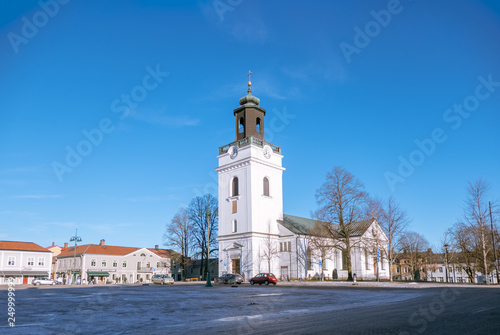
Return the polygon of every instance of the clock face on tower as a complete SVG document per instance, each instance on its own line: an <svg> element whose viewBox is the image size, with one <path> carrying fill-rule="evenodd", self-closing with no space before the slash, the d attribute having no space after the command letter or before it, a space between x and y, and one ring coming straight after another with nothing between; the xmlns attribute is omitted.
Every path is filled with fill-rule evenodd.
<svg viewBox="0 0 500 335"><path fill-rule="evenodd" d="M265 145L263 149L263 153L265 158L268 159L271 157L272 151L271 147L269 145Z"/></svg>
<svg viewBox="0 0 500 335"><path fill-rule="evenodd" d="M231 146L228 151L229 154L231 159L234 159L238 154L238 147L236 146Z"/></svg>

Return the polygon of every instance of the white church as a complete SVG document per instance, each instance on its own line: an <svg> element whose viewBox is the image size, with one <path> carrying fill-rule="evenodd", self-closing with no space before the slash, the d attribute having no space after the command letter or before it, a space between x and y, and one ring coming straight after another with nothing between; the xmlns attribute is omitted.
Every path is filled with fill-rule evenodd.
<svg viewBox="0 0 500 335"><path fill-rule="evenodd" d="M219 275L227 273L241 273L247 281L260 272L272 272L280 280L294 279L319 278L347 279L348 273L343 250L332 249L322 253L313 247L311 231L318 221L284 214L283 210L282 175L285 169L282 165L282 148L265 141L265 118L266 110L259 106L260 99L252 95L250 79L248 85L248 94L239 100L240 106L234 110L236 137L235 141L219 148L218 181L219 223L218 241L219 245ZM389 264L382 251L377 259L377 252L364 246L364 239L368 239L375 233L382 237L384 249L388 241L375 219L357 222L356 232L353 237L356 246L351 249L351 258L352 272L359 279L375 279L378 269L380 278L389 278Z"/></svg>

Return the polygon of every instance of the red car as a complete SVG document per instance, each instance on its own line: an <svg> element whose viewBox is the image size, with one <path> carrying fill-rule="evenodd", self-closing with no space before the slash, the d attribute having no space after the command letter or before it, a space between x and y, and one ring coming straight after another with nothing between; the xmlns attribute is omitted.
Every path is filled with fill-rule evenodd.
<svg viewBox="0 0 500 335"><path fill-rule="evenodd" d="M253 285L254 283L258 283L260 285L264 283L265 285L269 285L271 283L275 285L276 285L278 280L277 279L274 274L270 273L261 273L257 275L250 280L250 284Z"/></svg>

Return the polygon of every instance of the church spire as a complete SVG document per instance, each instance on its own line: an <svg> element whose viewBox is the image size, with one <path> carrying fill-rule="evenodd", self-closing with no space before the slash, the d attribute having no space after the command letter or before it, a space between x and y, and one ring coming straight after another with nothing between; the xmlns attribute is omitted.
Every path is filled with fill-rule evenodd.
<svg viewBox="0 0 500 335"><path fill-rule="evenodd" d="M259 107L260 99L252 95L251 82L251 77L252 73L250 70L247 75L248 77L248 86L247 95L243 97L239 100L240 107L234 110L234 114L236 119L236 140L240 140L247 137L255 137L261 140L264 140L264 123L265 109Z"/></svg>
<svg viewBox="0 0 500 335"><path fill-rule="evenodd" d="M239 100L240 105L247 105L245 104L254 105L259 105L260 101L261 100L252 95L251 85L252 85L250 76L253 74L250 70L249 73L247 75L249 78L248 82L248 86L247 95Z"/></svg>

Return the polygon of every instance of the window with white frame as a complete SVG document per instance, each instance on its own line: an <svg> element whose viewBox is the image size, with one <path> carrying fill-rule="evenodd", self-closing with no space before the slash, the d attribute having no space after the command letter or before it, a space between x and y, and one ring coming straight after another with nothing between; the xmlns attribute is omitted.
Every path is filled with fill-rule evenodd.
<svg viewBox="0 0 500 335"><path fill-rule="evenodd" d="M38 266L45 266L45 258L41 257L39 258L38 259Z"/></svg>
<svg viewBox="0 0 500 335"><path fill-rule="evenodd" d="M233 228L232 232L234 233L237 232L237 220L233 220Z"/></svg>
<svg viewBox="0 0 500 335"><path fill-rule="evenodd" d="M8 265L10 266L14 266L15 264L15 256L9 256L8 261Z"/></svg>
<svg viewBox="0 0 500 335"><path fill-rule="evenodd" d="M117 267L117 260L113 260L113 267Z"/></svg>
<svg viewBox="0 0 500 335"><path fill-rule="evenodd" d="M91 259L91 266L95 267L96 265L96 259Z"/></svg>
<svg viewBox="0 0 500 335"><path fill-rule="evenodd" d="M106 260L102 260L101 265L103 266L101 267L106 267L107 265L107 261Z"/></svg>
<svg viewBox="0 0 500 335"><path fill-rule="evenodd" d="M160 262L157 262L156 265L157 268L160 268Z"/></svg>
<svg viewBox="0 0 500 335"><path fill-rule="evenodd" d="M127 267L127 262L125 259L122 264L122 267L125 268Z"/></svg>
<svg viewBox="0 0 500 335"><path fill-rule="evenodd" d="M35 258L32 257L28 258L28 260L27 265L29 266L33 266L34 264L34 259Z"/></svg>

